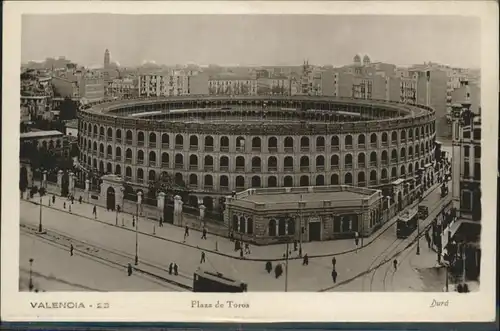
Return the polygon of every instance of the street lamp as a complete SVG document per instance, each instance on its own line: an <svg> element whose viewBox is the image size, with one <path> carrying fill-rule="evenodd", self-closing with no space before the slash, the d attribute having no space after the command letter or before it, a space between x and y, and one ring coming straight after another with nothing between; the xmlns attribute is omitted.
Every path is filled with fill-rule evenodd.
<svg viewBox="0 0 500 331"><path fill-rule="evenodd" d="M31 258L29 260L30 265L29 276L29 291L32 291L34 286L33 287L32 272L32 265L34 260L35 259Z"/></svg>
<svg viewBox="0 0 500 331"><path fill-rule="evenodd" d="M139 212L139 208L142 201L142 192L139 191L137 194L137 199L136 218L136 231L135 252L135 265L138 265L139 260L138 257L138 230Z"/></svg>
<svg viewBox="0 0 500 331"><path fill-rule="evenodd" d="M42 223L42 196L40 193L40 203L39 220L39 230L38 228L39 233L42 233L43 232Z"/></svg>
<svg viewBox="0 0 500 331"><path fill-rule="evenodd" d="M420 215L417 215L417 248L416 255L420 255ZM419 198L419 205L423 200L423 196Z"/></svg>

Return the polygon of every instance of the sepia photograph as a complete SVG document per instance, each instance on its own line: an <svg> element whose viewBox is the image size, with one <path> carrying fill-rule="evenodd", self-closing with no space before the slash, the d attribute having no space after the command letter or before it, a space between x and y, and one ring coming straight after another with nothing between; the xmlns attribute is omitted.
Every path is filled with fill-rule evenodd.
<svg viewBox="0 0 500 331"><path fill-rule="evenodd" d="M426 301L426 307L444 309L451 303L446 294L474 295L482 291L482 267L484 242L483 229L485 171L498 165L484 163L484 156L497 148L484 148L485 139L496 139L481 120L486 109L488 121L498 117L498 109L483 107L481 84L483 78L481 17L452 15L261 14L83 13L43 13L20 16L20 65L16 67L19 85L9 87L20 91L18 122L8 124L20 132L10 144L18 144L18 201L2 207L15 208L18 237L18 262L18 291L27 295L81 292L201 292L243 294L255 292L306 292L334 296L351 293L433 293L435 299ZM33 309L78 307L80 300L44 300L30 300ZM214 302L190 297L189 308L212 308ZM224 301L232 309L250 308L249 300Z"/></svg>

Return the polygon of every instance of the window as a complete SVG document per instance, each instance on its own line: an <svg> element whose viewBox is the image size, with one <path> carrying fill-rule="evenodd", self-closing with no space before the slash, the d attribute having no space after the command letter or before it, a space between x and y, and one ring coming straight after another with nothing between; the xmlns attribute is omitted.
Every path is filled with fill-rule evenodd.
<svg viewBox="0 0 500 331"><path fill-rule="evenodd" d="M481 164L476 162L474 165L474 179L477 180L481 180Z"/></svg>
<svg viewBox="0 0 500 331"><path fill-rule="evenodd" d="M475 146L474 149L474 158L481 158L481 146Z"/></svg>
<svg viewBox="0 0 500 331"><path fill-rule="evenodd" d="M464 157L469 157L470 155L470 147L468 146L464 146Z"/></svg>
<svg viewBox="0 0 500 331"><path fill-rule="evenodd" d="M467 190L463 190L462 192L461 199L461 209L468 211L471 211L472 207L471 196L472 198L471 192Z"/></svg>
<svg viewBox="0 0 500 331"><path fill-rule="evenodd" d="M480 140L481 138L481 129L474 129L473 135L473 139L476 140Z"/></svg>

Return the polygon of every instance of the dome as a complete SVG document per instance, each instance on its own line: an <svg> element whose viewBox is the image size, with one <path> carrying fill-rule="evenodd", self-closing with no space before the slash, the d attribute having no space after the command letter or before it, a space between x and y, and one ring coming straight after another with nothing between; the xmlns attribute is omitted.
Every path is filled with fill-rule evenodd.
<svg viewBox="0 0 500 331"><path fill-rule="evenodd" d="M354 60L352 60L356 63L357 63L361 62L361 58L359 54L357 54L354 56Z"/></svg>
<svg viewBox="0 0 500 331"><path fill-rule="evenodd" d="M370 59L368 55L364 55L363 60L363 62L370 62Z"/></svg>

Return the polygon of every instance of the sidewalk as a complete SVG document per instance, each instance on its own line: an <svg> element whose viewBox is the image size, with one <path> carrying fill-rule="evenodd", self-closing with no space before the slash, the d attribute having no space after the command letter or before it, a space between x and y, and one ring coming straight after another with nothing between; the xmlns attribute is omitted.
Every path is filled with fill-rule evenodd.
<svg viewBox="0 0 500 331"><path fill-rule="evenodd" d="M240 251L234 251L234 243L227 238L208 234L206 240L201 239L201 232L190 229L190 234L184 243L184 229L169 223L163 223L163 227L159 227L159 222L140 215L137 227L140 233L158 237L176 243L205 250L217 254L240 259ZM94 205L83 202L80 204L76 199L73 205L68 199L57 196L54 206L50 200L50 207L65 212L69 212L69 205L71 204L71 212L76 215L126 229L130 231L136 231L131 222L134 215L126 213L117 213L96 205L97 213L97 219L92 213ZM352 239L302 243L303 255L308 254L309 258L328 257L355 252L356 247ZM278 244L280 245L258 246L250 245L251 254L244 255L244 259L256 261L285 261L286 244ZM369 246L391 227L397 218L395 216L369 237L363 239L363 246L358 251ZM424 201L438 189L439 185L434 185L425 194ZM289 259L299 259L298 251L293 251L293 244L288 247L292 252ZM51 194L43 198L43 205L48 207ZM31 201L38 204L40 198L36 195ZM66 202L66 208L63 207Z"/></svg>

